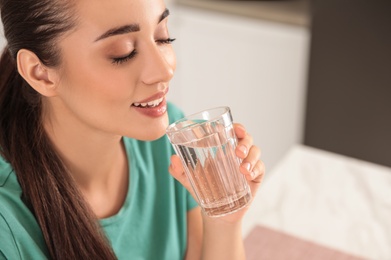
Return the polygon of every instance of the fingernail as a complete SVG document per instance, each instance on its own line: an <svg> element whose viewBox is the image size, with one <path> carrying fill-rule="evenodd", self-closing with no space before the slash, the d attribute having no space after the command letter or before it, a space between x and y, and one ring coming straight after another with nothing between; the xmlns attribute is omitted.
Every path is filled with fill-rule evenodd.
<svg viewBox="0 0 391 260"><path fill-rule="evenodd" d="M247 155L247 147L245 145L241 145L237 148L245 155Z"/></svg>
<svg viewBox="0 0 391 260"><path fill-rule="evenodd" d="M243 164L243 168L244 166L246 170L249 171L250 171L251 165L251 164L247 162Z"/></svg>
<svg viewBox="0 0 391 260"><path fill-rule="evenodd" d="M252 180L253 179L254 179L256 174L253 170L250 174Z"/></svg>

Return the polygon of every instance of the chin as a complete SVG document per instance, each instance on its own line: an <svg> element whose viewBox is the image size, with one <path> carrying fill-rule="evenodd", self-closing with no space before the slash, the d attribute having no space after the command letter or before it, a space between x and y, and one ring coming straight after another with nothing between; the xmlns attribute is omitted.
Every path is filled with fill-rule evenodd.
<svg viewBox="0 0 391 260"><path fill-rule="evenodd" d="M156 131L156 130L150 133L145 133L145 135L141 138L138 140L147 141L153 141L158 139L164 136L166 132L164 128L162 131Z"/></svg>
<svg viewBox="0 0 391 260"><path fill-rule="evenodd" d="M141 128L136 130L137 132L130 135L126 135L128 136L135 139L143 141L153 141L158 139L162 137L166 134L166 129L168 126L168 118L167 116L166 120L162 120L159 122L148 124L148 127Z"/></svg>
<svg viewBox="0 0 391 260"><path fill-rule="evenodd" d="M123 135L126 136L130 138L135 139L142 141L153 141L158 139L164 136L166 132L165 133L165 129L164 129L160 131L156 129L149 129L138 133L128 134Z"/></svg>

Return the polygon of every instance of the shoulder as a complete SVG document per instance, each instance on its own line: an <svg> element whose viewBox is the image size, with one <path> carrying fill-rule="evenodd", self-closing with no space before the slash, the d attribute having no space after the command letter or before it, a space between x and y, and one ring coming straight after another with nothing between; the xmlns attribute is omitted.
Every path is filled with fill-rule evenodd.
<svg viewBox="0 0 391 260"><path fill-rule="evenodd" d="M9 195L13 193L15 194L21 191L20 185L19 184L16 178L16 176L11 165L2 157L0 155L0 200L2 205L4 205L5 199Z"/></svg>
<svg viewBox="0 0 391 260"><path fill-rule="evenodd" d="M14 195L19 193L13 188L14 184L12 179L13 171L11 166L0 156L0 241L2 241L0 244L0 256L6 259L20 259L20 257L12 229L11 212L12 211L11 206L14 199Z"/></svg>
<svg viewBox="0 0 391 260"><path fill-rule="evenodd" d="M4 202L2 196L4 197L7 194L17 194L21 192L21 189L18 181L17 180L16 176L12 167L1 155L0 157L0 201Z"/></svg>
<svg viewBox="0 0 391 260"><path fill-rule="evenodd" d="M5 185L7 181L9 176L13 170L10 164L0 155L0 187L4 186Z"/></svg>
<svg viewBox="0 0 391 260"><path fill-rule="evenodd" d="M0 259L4 258L7 259L46 259L48 255L47 249L39 226L31 212L24 205L21 201L19 195L11 189L4 192L4 187L0 187L0 192L0 249Z"/></svg>
<svg viewBox="0 0 391 260"><path fill-rule="evenodd" d="M21 199L22 191L18 181L17 177L10 164L0 157L0 242L0 259L30 259L33 255L35 259L45 259L47 254L46 246L39 226L34 216L30 210Z"/></svg>
<svg viewBox="0 0 391 260"><path fill-rule="evenodd" d="M6 259L20 259L20 255L18 250L14 236L9 224L2 209L2 207L0 204L0 241L2 241L0 244L0 248L1 256Z"/></svg>

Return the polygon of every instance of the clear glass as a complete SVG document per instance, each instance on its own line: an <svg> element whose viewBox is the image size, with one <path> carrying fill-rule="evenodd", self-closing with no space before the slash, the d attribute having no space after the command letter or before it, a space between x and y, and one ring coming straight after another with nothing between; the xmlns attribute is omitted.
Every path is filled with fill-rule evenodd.
<svg viewBox="0 0 391 260"><path fill-rule="evenodd" d="M214 217L221 216L234 212L246 206L251 199L251 193L245 177L240 173L239 168L241 161L235 154L235 148L237 144L237 139L233 130L232 117L229 107L219 107L207 110L185 117L170 125L167 129L167 135L175 150L181 159L185 171L200 205L206 215Z"/></svg>

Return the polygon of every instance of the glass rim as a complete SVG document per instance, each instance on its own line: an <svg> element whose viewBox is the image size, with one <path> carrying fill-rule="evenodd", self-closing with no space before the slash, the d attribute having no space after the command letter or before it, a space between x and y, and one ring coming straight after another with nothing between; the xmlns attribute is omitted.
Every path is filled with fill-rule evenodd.
<svg viewBox="0 0 391 260"><path fill-rule="evenodd" d="M202 115L202 113L214 110L217 110L222 109L222 113L219 113L218 115L206 120L205 122L200 123L196 123L198 126L213 122L218 120L225 115L225 114L230 113L230 107L226 106L220 106L216 107L205 109L199 111L183 117L183 118L177 120L169 125L166 129L166 133L170 133L170 134L182 131L187 129L196 124L190 124L180 129L173 130L174 126L178 125L178 124L187 120L197 119L195 117L198 115ZM201 118L202 117L198 118L201 119Z"/></svg>

